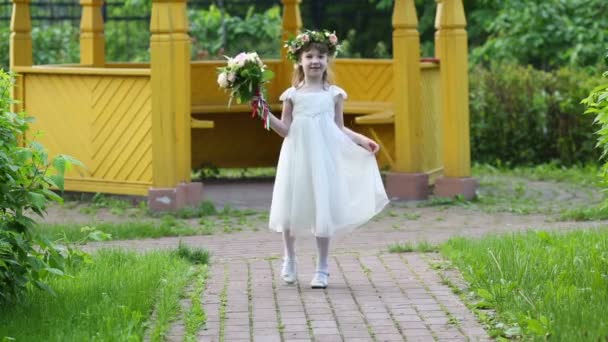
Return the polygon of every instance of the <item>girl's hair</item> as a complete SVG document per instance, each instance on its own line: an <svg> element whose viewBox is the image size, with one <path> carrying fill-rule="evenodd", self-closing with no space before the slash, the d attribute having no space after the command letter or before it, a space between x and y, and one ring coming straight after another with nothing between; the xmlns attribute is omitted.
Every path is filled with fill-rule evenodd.
<svg viewBox="0 0 608 342"><path fill-rule="evenodd" d="M333 74L331 71L330 66L333 59L330 59L329 54L329 49L327 44L313 42L304 48L300 49L297 54L297 60L299 61L304 53L310 51L311 49L315 49L321 53L328 56L328 63L327 68L322 76L323 80L323 85L330 85L334 83L333 78ZM298 88L302 86L305 78L303 69L301 64L294 64L294 70L292 80L292 86Z"/></svg>

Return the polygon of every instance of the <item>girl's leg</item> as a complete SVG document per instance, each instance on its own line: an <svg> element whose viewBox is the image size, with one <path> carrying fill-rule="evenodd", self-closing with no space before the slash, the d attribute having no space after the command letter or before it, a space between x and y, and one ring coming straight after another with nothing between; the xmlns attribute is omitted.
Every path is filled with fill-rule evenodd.
<svg viewBox="0 0 608 342"><path fill-rule="evenodd" d="M316 271L319 272L328 273L328 257L330 237L316 237L317 253L317 260Z"/></svg>
<svg viewBox="0 0 608 342"><path fill-rule="evenodd" d="M286 260L295 260L295 236L291 235L289 230L284 230L283 233L284 251L284 255Z"/></svg>
<svg viewBox="0 0 608 342"><path fill-rule="evenodd" d="M289 230L283 230L284 254L283 266L281 273L281 277L286 283L291 284L295 282L297 278L296 260L295 253L295 236L291 235Z"/></svg>
<svg viewBox="0 0 608 342"><path fill-rule="evenodd" d="M316 237L317 251L317 262L315 274L311 282L311 288L320 288L325 289L328 285L328 258L330 237Z"/></svg>

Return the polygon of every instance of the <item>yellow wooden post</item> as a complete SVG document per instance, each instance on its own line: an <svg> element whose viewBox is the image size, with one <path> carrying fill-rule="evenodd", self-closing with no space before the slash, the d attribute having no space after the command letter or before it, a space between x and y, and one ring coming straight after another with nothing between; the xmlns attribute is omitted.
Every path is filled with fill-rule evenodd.
<svg viewBox="0 0 608 342"><path fill-rule="evenodd" d="M173 3L167 0L152 0L152 6L150 27L151 35L150 41L151 59L152 111L152 142L153 186L162 188L175 187L178 179L177 170L176 146L175 93L174 77L172 68L174 55L173 51L172 34L173 27L171 13Z"/></svg>
<svg viewBox="0 0 608 342"><path fill-rule="evenodd" d="M30 10L29 8L30 0L12 0L13 3L10 30L11 28L10 45L10 67L11 69L16 66L32 66L33 62L31 28Z"/></svg>
<svg viewBox="0 0 608 342"><path fill-rule="evenodd" d="M10 28L11 32L10 39L9 66L11 70L15 67L20 66L33 66L33 57L31 31L31 22L29 5L31 0L12 0L13 4ZM13 112L21 112L24 108L24 80L19 75L16 79L16 85L11 90L11 97L19 102L10 105Z"/></svg>
<svg viewBox="0 0 608 342"><path fill-rule="evenodd" d="M387 174L387 190L390 196L406 199L425 199L428 194L428 176L422 172L422 154L423 134L421 100L420 46L417 28L418 23L414 0L395 0L393 15L393 61L394 93L393 97L394 109L395 153L395 166L391 173Z"/></svg>
<svg viewBox="0 0 608 342"><path fill-rule="evenodd" d="M152 101L152 123L153 187L149 192L149 205L152 210L175 210L187 205L197 205L202 199L202 183L189 183L191 172L191 108L190 57L191 43L187 33L188 23L186 10L187 4L186 0L153 0L150 29Z"/></svg>
<svg viewBox="0 0 608 342"><path fill-rule="evenodd" d="M281 67L281 75L280 80L282 87L288 87L291 83L293 72L293 62L287 59L287 52L282 43L297 33L302 27L302 22L300 10L300 6L301 0L281 0L283 7L281 53L282 66Z"/></svg>
<svg viewBox="0 0 608 342"><path fill-rule="evenodd" d="M191 178L191 78L190 72L191 42L188 33L187 4L187 0L174 0L172 3L171 13L173 26L171 35L172 53L172 64L173 80L172 80L174 96L176 137L175 145L176 149L176 161L177 165L176 174L178 182L189 182Z"/></svg>
<svg viewBox="0 0 608 342"><path fill-rule="evenodd" d="M86 65L97 67L103 67L105 64L105 49L104 26L101 9L104 0L80 0L82 11L80 27L80 63Z"/></svg>
<svg viewBox="0 0 608 342"><path fill-rule="evenodd" d="M437 56L440 60L441 96L441 113L443 132L443 151L444 177L436 182L436 194L444 196L464 195L465 198L471 198L475 196L476 181L471 178L470 159L468 72L468 62L466 22L462 0L438 0L438 6L435 23L436 32L435 39L435 48Z"/></svg>

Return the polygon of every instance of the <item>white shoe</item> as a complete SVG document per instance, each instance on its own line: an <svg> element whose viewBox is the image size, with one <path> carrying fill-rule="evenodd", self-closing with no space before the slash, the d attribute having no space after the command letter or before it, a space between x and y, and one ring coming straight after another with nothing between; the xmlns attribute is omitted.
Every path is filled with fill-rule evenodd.
<svg viewBox="0 0 608 342"><path fill-rule="evenodd" d="M296 282L297 276L297 268L295 260L291 259L284 259L281 274L281 276L284 282L288 284L292 284Z"/></svg>
<svg viewBox="0 0 608 342"><path fill-rule="evenodd" d="M327 288L328 284L328 280L329 274L325 272L317 271L312 279L310 284L312 289L323 289Z"/></svg>

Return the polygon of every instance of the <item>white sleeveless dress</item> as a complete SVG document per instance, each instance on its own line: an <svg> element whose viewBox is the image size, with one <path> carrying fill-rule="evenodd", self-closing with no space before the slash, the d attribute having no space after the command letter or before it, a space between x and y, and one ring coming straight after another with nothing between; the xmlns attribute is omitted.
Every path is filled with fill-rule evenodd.
<svg viewBox="0 0 608 342"><path fill-rule="evenodd" d="M287 136L283 142L277 167L269 220L269 229L281 232L289 229L292 234L298 236L312 234L318 237L329 237L339 233L348 232L365 223L382 210L389 202L380 175L375 155L354 143L334 122L335 102L337 96L348 97L343 89L332 85L328 90L309 93L301 92L292 87L286 90L280 97L281 102L291 99L293 106L293 119Z"/></svg>

